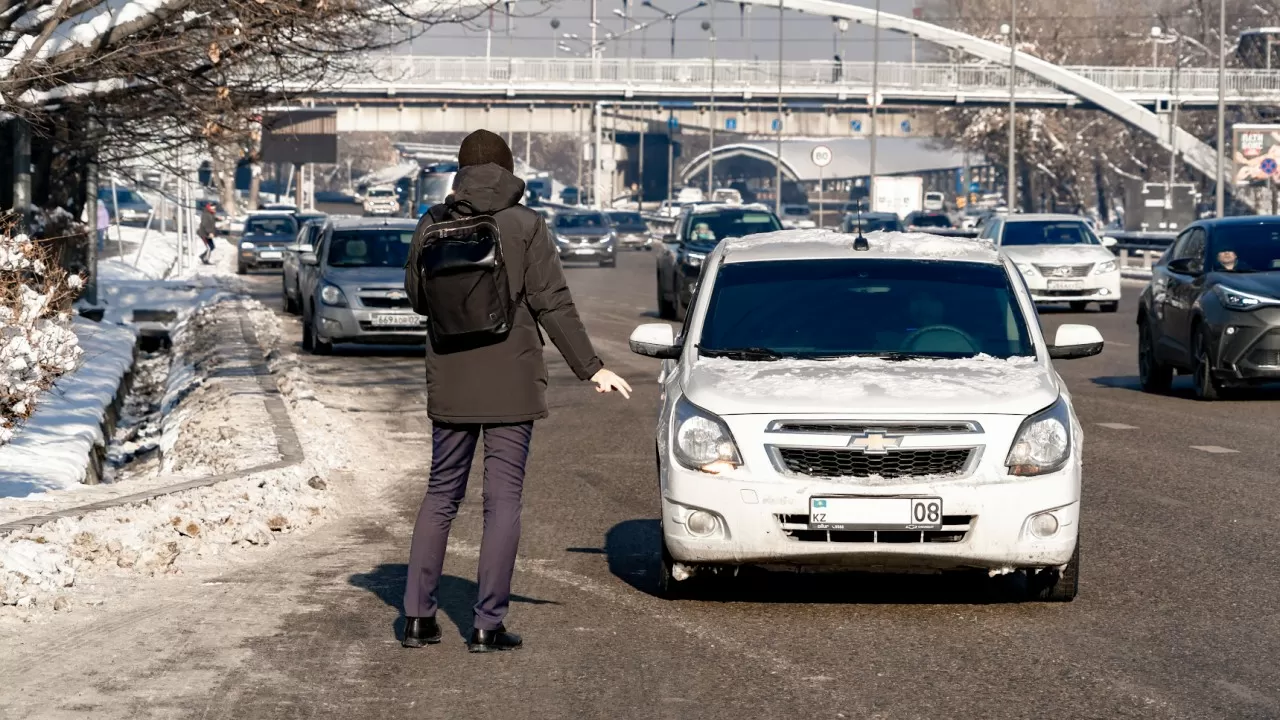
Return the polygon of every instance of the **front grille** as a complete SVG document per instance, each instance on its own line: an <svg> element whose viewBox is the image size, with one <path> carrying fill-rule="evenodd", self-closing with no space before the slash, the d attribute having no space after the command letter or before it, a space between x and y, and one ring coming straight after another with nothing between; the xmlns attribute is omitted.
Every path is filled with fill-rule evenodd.
<svg viewBox="0 0 1280 720"><path fill-rule="evenodd" d="M1087 277L1092 269L1093 263L1080 265L1033 265L1041 275L1047 278L1064 278L1068 277L1077 278ZM1061 268L1066 268L1066 274L1057 274Z"/></svg>
<svg viewBox="0 0 1280 720"><path fill-rule="evenodd" d="M885 454L867 454L860 450L808 448L778 448L777 452L787 470L795 474L818 477L871 477L894 478L920 476L938 476L957 475L963 472L973 452L972 448L890 450Z"/></svg>
<svg viewBox="0 0 1280 720"><path fill-rule="evenodd" d="M1260 348L1252 351L1248 356L1248 362L1255 367L1280 367L1280 350L1273 350Z"/></svg>
<svg viewBox="0 0 1280 720"><path fill-rule="evenodd" d="M1054 289L1050 290L1044 289L1033 289L1029 290L1034 297L1072 297L1087 296L1096 294L1096 288L1059 289Z"/></svg>
<svg viewBox="0 0 1280 720"><path fill-rule="evenodd" d="M860 434L872 431L881 431L893 434L950 434L976 432L975 426L969 423L915 423L911 424L843 422L786 421L775 424L772 429L779 432L849 434Z"/></svg>
<svg viewBox="0 0 1280 720"><path fill-rule="evenodd" d="M783 534L792 540L801 542L854 543L955 543L964 541L973 524L974 516L962 515L943 516L941 530L913 531L833 531L807 529L810 516L800 514L774 515Z"/></svg>
<svg viewBox="0 0 1280 720"><path fill-rule="evenodd" d="M359 296L360 304L365 307L379 309L398 309L411 307L411 302L407 297L403 298L373 297L365 296Z"/></svg>

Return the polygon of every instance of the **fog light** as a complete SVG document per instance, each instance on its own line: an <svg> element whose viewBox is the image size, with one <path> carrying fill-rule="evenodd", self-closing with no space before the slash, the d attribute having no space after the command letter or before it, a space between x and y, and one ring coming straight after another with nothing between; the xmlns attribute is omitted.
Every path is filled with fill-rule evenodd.
<svg viewBox="0 0 1280 720"><path fill-rule="evenodd" d="M1105 296L1109 295L1109 289L1106 288L1102 288L1098 290L1097 294L1101 296Z"/></svg>
<svg viewBox="0 0 1280 720"><path fill-rule="evenodd" d="M1046 538L1050 537L1056 533L1059 527L1058 519L1051 513L1042 513L1034 516L1031 521L1031 531L1037 537L1042 538Z"/></svg>
<svg viewBox="0 0 1280 720"><path fill-rule="evenodd" d="M1237 328L1233 326L1228 326L1225 330L1226 335L1235 335Z"/></svg>
<svg viewBox="0 0 1280 720"><path fill-rule="evenodd" d="M342 326L340 322L326 318L320 318L320 323L322 328L327 331L332 332L341 330Z"/></svg>
<svg viewBox="0 0 1280 720"><path fill-rule="evenodd" d="M686 521L686 526L691 534L697 536L706 536L716 531L717 523L715 516L710 513L702 511L695 511L689 515Z"/></svg>

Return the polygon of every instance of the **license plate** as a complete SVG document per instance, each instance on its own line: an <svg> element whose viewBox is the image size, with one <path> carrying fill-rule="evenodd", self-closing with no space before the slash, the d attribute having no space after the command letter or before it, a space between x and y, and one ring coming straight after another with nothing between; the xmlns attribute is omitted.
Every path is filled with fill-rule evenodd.
<svg viewBox="0 0 1280 720"><path fill-rule="evenodd" d="M579 248L574 250L574 253L579 255L594 254L594 250L590 248Z"/></svg>
<svg viewBox="0 0 1280 720"><path fill-rule="evenodd" d="M259 258L266 260L278 259L282 259L283 253L279 251L264 251L259 254Z"/></svg>
<svg viewBox="0 0 1280 720"><path fill-rule="evenodd" d="M1083 287L1083 280L1048 280L1047 285L1048 289L1079 289Z"/></svg>
<svg viewBox="0 0 1280 720"><path fill-rule="evenodd" d="M374 315L371 320L373 324L377 326L396 327L416 327L419 323L419 318L415 315Z"/></svg>
<svg viewBox="0 0 1280 720"><path fill-rule="evenodd" d="M936 530L942 528L943 508L941 497L886 498L814 497L810 501L809 528L815 530Z"/></svg>

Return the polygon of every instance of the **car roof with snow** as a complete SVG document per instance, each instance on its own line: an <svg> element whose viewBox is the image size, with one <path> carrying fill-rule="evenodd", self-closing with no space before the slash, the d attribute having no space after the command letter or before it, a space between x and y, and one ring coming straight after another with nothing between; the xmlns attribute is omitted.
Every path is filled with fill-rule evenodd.
<svg viewBox="0 0 1280 720"><path fill-rule="evenodd" d="M258 211L253 211L247 216L250 218L259 218L264 217L268 218L283 217L294 218L294 212L286 210L256 210Z"/></svg>
<svg viewBox="0 0 1280 720"><path fill-rule="evenodd" d="M709 202L701 202L688 205L686 212L692 214L703 214L728 211L737 212L773 212L772 208L760 203L731 203Z"/></svg>
<svg viewBox="0 0 1280 720"><path fill-rule="evenodd" d="M868 242L868 250L854 250L856 235L823 229L810 230L787 230L724 240L720 245L726 263L813 259L885 259L931 261L956 261L993 264L1001 263L999 252L990 240L958 237L945 237L918 232L874 232L864 235Z"/></svg>
<svg viewBox="0 0 1280 720"><path fill-rule="evenodd" d="M1002 219L1007 223L1030 222L1062 222L1066 221L1085 222L1089 222L1086 218L1076 215L1060 213L1056 214L1050 213L1032 213L1030 214L1013 214L1005 216Z"/></svg>

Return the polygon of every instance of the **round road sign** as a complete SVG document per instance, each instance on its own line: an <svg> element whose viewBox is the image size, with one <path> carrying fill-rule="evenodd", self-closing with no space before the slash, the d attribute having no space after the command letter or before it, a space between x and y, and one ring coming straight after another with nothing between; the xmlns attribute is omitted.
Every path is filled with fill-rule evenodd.
<svg viewBox="0 0 1280 720"><path fill-rule="evenodd" d="M827 146L823 145L818 145L811 150L811 159L814 164L819 167L824 167L830 164L833 158L831 149Z"/></svg>

